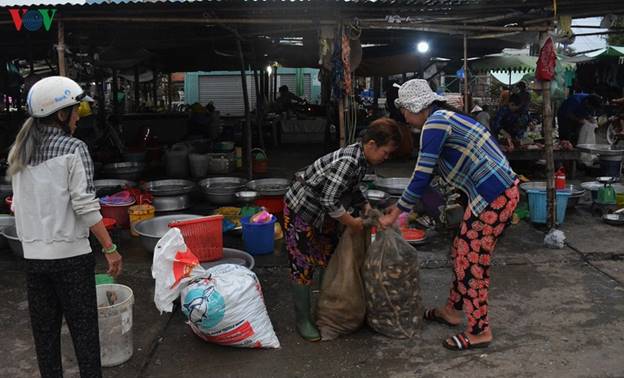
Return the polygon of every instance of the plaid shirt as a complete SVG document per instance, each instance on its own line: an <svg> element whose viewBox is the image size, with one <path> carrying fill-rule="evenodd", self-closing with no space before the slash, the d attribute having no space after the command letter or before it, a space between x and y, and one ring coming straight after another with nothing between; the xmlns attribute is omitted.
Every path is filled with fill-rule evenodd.
<svg viewBox="0 0 624 378"><path fill-rule="evenodd" d="M407 212L423 194L435 173L446 182L463 191L469 198L469 206L474 215L478 215L498 196L515 183L516 175L511 168L507 159L500 149L497 142L487 128L471 118L460 114L444 110L438 110L433 112L424 125L421 134L419 157L410 183L397 204L400 209Z"/></svg>
<svg viewBox="0 0 624 378"><path fill-rule="evenodd" d="M43 138L39 148L36 152L31 160L30 165L36 166L48 160L64 155L78 153L81 158L87 178L87 193L95 193L95 188L93 179L94 175L94 166L86 144L82 141L69 135L64 131L56 127L42 126L42 134Z"/></svg>
<svg viewBox="0 0 624 378"><path fill-rule="evenodd" d="M293 211L301 216L307 222L317 228L322 227L326 214L334 218L338 218L346 212L343 203L348 202L347 206L354 204L366 202L359 188L359 184L363 179L366 173L368 164L364 155L361 143L355 143L328 154L317 160L303 171L296 174L296 178L286 194L285 199L287 206Z"/></svg>

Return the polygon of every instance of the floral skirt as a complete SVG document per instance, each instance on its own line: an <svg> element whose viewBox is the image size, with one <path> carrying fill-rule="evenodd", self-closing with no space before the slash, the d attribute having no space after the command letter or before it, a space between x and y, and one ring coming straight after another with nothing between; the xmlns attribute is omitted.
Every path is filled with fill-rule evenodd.
<svg viewBox="0 0 624 378"><path fill-rule="evenodd" d="M454 239L451 251L453 260L454 272L454 280L451 288L447 306L459 310L463 310L467 317L469 327L472 334L478 334L484 331L489 327L488 311L488 294L490 283L489 271L491 262L491 255L498 239L506 228L511 222L513 214L519 200L519 194L517 182L488 205L488 207L478 216L474 215L471 210L467 207L459 234Z"/></svg>
<svg viewBox="0 0 624 378"><path fill-rule="evenodd" d="M311 285L315 268L320 268L324 269L327 265L338 243L338 222L329 217L325 217L325 222L321 230L309 224L298 214L285 206L284 209L284 218L285 240L287 250L290 264L290 277L293 282L303 285Z"/></svg>

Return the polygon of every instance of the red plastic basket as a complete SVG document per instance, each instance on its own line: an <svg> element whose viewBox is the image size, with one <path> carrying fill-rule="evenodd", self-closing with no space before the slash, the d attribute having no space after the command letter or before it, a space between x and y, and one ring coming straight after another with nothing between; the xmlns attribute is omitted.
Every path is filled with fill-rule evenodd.
<svg viewBox="0 0 624 378"><path fill-rule="evenodd" d="M201 262L218 260L223 258L223 215L214 215L200 218L182 221L175 221L168 224L170 228L179 228L183 236L187 246L198 259Z"/></svg>

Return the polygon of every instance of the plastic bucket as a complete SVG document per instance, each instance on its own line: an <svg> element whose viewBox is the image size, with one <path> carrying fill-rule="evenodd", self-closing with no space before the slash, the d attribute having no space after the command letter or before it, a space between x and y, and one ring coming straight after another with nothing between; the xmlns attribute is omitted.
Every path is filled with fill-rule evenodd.
<svg viewBox="0 0 624 378"><path fill-rule="evenodd" d="M117 222L117 226L122 229L127 229L130 227L129 208L133 205L115 206L101 204L101 213L104 218L112 218Z"/></svg>
<svg viewBox="0 0 624 378"><path fill-rule="evenodd" d="M530 220L534 223L546 224L547 220L547 198L546 191L531 189L527 190L528 197ZM565 218L568 199L571 193L568 191L556 191L556 200L555 204L556 208L556 224L562 224Z"/></svg>
<svg viewBox="0 0 624 378"><path fill-rule="evenodd" d="M246 251L252 255L271 254L274 250L274 238L276 217L272 216L272 220L266 223L256 224L250 222L250 217L245 217L241 219L243 239Z"/></svg>
<svg viewBox="0 0 624 378"><path fill-rule="evenodd" d="M189 156L190 168L191 176L195 178L202 178L207 175L209 166L208 165L211 158L209 154L190 153Z"/></svg>
<svg viewBox="0 0 624 378"><path fill-rule="evenodd" d="M140 221L154 218L155 211L155 207L151 205L147 204L137 205L131 206L128 210L129 219L131 226L130 230L133 236L139 236L134 229L134 225Z"/></svg>
<svg viewBox="0 0 624 378"><path fill-rule="evenodd" d="M283 213L284 203L284 196L268 196L259 198L255 201L255 205L260 207L264 207L268 212L274 214L279 215Z"/></svg>
<svg viewBox="0 0 624 378"><path fill-rule="evenodd" d="M622 156L602 156L599 161L600 165L600 176L614 177L618 178L621 176L622 164Z"/></svg>
<svg viewBox="0 0 624 378"><path fill-rule="evenodd" d="M107 367L119 365L129 360L133 353L133 336L132 332L133 320L133 309L134 299L133 292L128 286L117 284L102 284L96 286L96 290L98 307L98 318L101 360L102 366ZM112 305L109 302L110 293L116 297Z"/></svg>

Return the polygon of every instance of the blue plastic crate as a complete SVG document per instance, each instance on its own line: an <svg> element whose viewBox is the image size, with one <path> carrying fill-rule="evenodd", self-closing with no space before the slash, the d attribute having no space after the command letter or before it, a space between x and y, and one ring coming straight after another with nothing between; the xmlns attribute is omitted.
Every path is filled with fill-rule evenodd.
<svg viewBox="0 0 624 378"><path fill-rule="evenodd" d="M543 190L527 189L528 196L530 219L533 223L545 224L547 221L547 198L546 191ZM556 193L556 223L561 225L564 221L566 213L568 199L571 193L566 190L558 190Z"/></svg>

